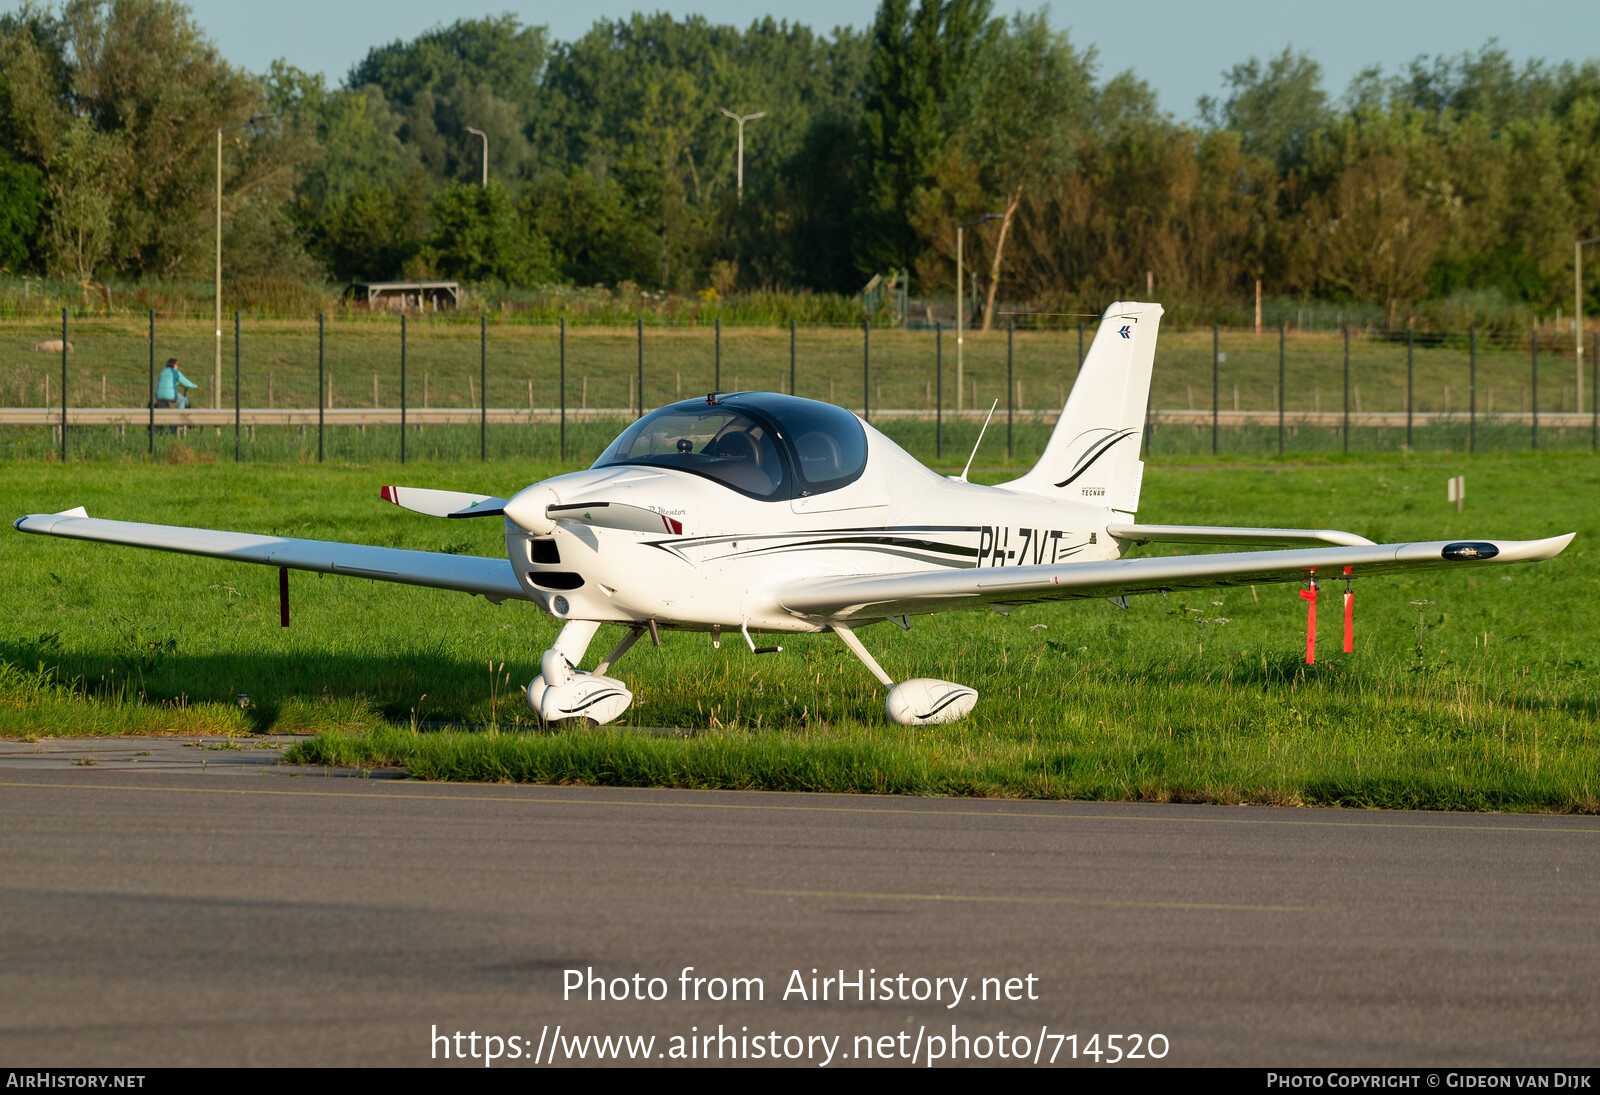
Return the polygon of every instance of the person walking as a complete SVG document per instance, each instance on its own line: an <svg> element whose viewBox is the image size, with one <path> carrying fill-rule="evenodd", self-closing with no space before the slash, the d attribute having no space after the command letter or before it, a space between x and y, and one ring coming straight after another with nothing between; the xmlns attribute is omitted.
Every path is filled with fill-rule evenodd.
<svg viewBox="0 0 1600 1095"><path fill-rule="evenodd" d="M157 381L155 407L160 408L170 408L187 409L189 403L185 389L196 389L198 385L185 376L178 368L176 358L169 358Z"/></svg>

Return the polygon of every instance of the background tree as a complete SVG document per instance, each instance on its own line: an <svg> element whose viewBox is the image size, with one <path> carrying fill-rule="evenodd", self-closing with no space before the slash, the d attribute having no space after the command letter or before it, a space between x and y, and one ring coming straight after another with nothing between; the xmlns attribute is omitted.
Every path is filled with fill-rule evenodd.
<svg viewBox="0 0 1600 1095"><path fill-rule="evenodd" d="M1004 24L990 23L990 0L921 0L914 11L909 0L882 0L872 29L865 96L857 148L858 197L854 215L854 255L857 272L869 274L891 268L914 265L927 244L912 222L936 185L933 171L953 128L951 111L974 63Z"/></svg>
<svg viewBox="0 0 1600 1095"><path fill-rule="evenodd" d="M993 246L981 330L990 330L1008 233L1025 191L1069 168L1076 132L1085 123L1093 96L1093 50L1081 54L1074 50L1066 33L1051 32L1043 11L1031 15L1017 14L1008 32L994 33L988 47L974 60L965 96L963 146L978 168L987 203L1003 210Z"/></svg>
<svg viewBox="0 0 1600 1095"><path fill-rule="evenodd" d="M135 275L168 274L203 265L214 215L212 142L219 127L234 125L265 108L260 82L224 62L190 19L187 9L169 0L70 0L57 16L35 9L0 26L0 61L6 73L4 129L14 148L44 172L51 199L46 219L57 265L85 276L104 263ZM308 150L293 127L274 127L260 134L236 135L225 201L245 209L245 223L233 226L252 234L258 248L268 236L281 245L279 260L291 260L297 251L289 224L278 211L291 194L296 168Z"/></svg>
<svg viewBox="0 0 1600 1095"><path fill-rule="evenodd" d="M1271 159L1283 173L1300 165L1311 143L1331 119L1321 81L1321 67L1304 53L1295 54L1289 46L1264 65L1255 57L1234 66L1222 76L1229 92L1222 102L1203 96L1198 105L1201 115L1212 128L1239 133L1242 152Z"/></svg>
<svg viewBox="0 0 1600 1095"><path fill-rule="evenodd" d="M31 257L38 245L37 238L41 215L46 196L41 173L30 164L19 162L0 151L0 270L12 272L27 268Z"/></svg>
<svg viewBox="0 0 1600 1095"><path fill-rule="evenodd" d="M434 197L430 210L434 228L432 264L445 276L468 281L492 281L510 285L540 284L554 280L554 265L547 240L516 217L510 193L497 181L492 179L488 186L456 182Z"/></svg>
<svg viewBox="0 0 1600 1095"><path fill-rule="evenodd" d="M545 97L540 83L549 53L548 35L544 27L526 27L510 14L482 19L465 19L428 31L409 42L396 41L373 49L349 72L344 85L348 92L365 92L377 106L372 88L401 120L396 135L418 160L433 185L442 186L449 180L475 181L481 177L481 140L465 130L469 125L489 134L491 177L512 186L535 175L539 162L530 135L538 128Z"/></svg>

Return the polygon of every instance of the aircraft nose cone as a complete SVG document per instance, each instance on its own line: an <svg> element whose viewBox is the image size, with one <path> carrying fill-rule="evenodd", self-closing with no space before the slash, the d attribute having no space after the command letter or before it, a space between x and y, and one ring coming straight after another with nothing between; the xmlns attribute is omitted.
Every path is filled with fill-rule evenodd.
<svg viewBox="0 0 1600 1095"><path fill-rule="evenodd" d="M555 524L546 514L547 507L557 501L554 492L548 487L541 484L536 484L520 491L508 501L504 508L505 517L532 536L547 536L554 532Z"/></svg>

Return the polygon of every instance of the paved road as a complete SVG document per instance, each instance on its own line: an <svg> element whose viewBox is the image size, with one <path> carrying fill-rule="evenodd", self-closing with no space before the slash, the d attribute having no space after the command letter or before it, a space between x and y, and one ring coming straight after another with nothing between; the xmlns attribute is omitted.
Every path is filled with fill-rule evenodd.
<svg viewBox="0 0 1600 1095"><path fill-rule="evenodd" d="M430 1035L460 1031L537 1041L591 1034L654 1034L653 1058L717 1028L792 1052L791 1036L840 1035L833 1064L856 1063L870 1034L874 1053L920 1054L951 1036L1026 1038L1068 1061L1067 1035L1166 1035L1166 1064L1595 1064L1600 981L1594 918L1600 823L1596 819L458 785L288 773L255 763L164 770L58 763L0 770L0 1058L13 1065L429 1063L440 1048ZM919 1001L783 998L797 969L809 990L816 977L867 969L891 996L923 989L913 978L965 978L967 998L989 977L1000 1000ZM565 970L590 970L606 978L660 977L661 1002L563 1000ZM683 967L695 978L762 978L763 1001L681 1001Z"/></svg>

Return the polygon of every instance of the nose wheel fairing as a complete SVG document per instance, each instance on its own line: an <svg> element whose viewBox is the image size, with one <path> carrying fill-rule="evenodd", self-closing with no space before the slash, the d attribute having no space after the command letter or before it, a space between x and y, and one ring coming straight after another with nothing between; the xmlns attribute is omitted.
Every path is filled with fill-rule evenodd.
<svg viewBox="0 0 1600 1095"><path fill-rule="evenodd" d="M633 703L633 694L622 681L604 673L646 632L643 627L633 627L591 673L576 669L600 625L593 621L569 621L562 629L551 648L541 657L541 673L528 684L526 694L530 708L547 724L576 723L607 724L621 717Z"/></svg>

